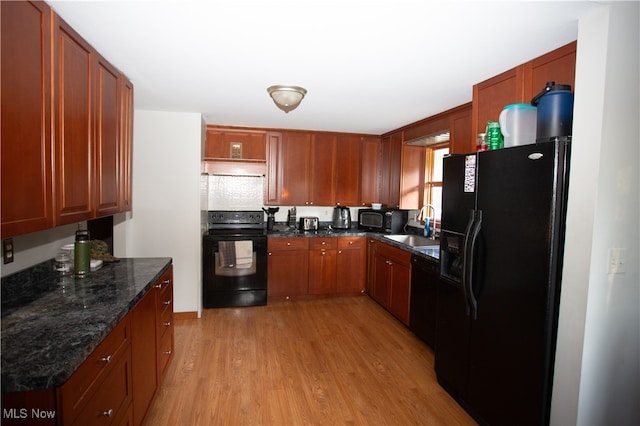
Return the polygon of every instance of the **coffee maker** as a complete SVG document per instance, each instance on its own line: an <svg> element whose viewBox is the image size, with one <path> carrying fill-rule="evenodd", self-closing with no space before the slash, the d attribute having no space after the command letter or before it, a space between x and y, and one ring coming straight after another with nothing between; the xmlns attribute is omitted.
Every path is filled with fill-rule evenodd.
<svg viewBox="0 0 640 426"><path fill-rule="evenodd" d="M333 212L332 225L331 225L333 229L340 229L345 230L351 228L351 218L350 211L349 207L340 206L336 206Z"/></svg>

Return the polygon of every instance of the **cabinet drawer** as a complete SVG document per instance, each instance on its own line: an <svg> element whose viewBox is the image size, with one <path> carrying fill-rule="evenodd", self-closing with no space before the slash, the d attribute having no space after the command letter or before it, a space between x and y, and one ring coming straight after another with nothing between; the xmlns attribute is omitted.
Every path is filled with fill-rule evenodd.
<svg viewBox="0 0 640 426"><path fill-rule="evenodd" d="M173 311L173 286L169 285L164 287L158 291L158 297L157 301L158 305L157 312L161 312L167 309Z"/></svg>
<svg viewBox="0 0 640 426"><path fill-rule="evenodd" d="M104 381L97 388L96 392L86 403L74 423L74 425L110 425L116 420L121 418L129 408L132 400L131 391L131 370L130 351L127 349L114 364Z"/></svg>
<svg viewBox="0 0 640 426"><path fill-rule="evenodd" d="M268 250L271 251L296 250L308 250L309 246L309 238L268 238Z"/></svg>
<svg viewBox="0 0 640 426"><path fill-rule="evenodd" d="M338 238L332 237L325 238L310 238L310 242L309 247L312 250L318 250L322 249L329 250L335 250L338 246Z"/></svg>
<svg viewBox="0 0 640 426"><path fill-rule="evenodd" d="M391 246L391 245L381 242L376 242L376 251L381 255L387 258L405 266L410 266L411 253L405 250Z"/></svg>
<svg viewBox="0 0 640 426"><path fill-rule="evenodd" d="M337 237L338 243L338 249L344 250L345 249L364 249L365 245L366 245L366 241L365 237L359 237Z"/></svg>
<svg viewBox="0 0 640 426"><path fill-rule="evenodd" d="M173 356L174 348L174 340L173 326L171 326L163 336L160 341L158 353L158 369L160 377L159 378L161 383L166 371L166 369L170 361Z"/></svg>
<svg viewBox="0 0 640 426"><path fill-rule="evenodd" d="M103 341L60 389L62 410L65 423L70 424L84 408L99 388L102 388L101 383L122 360L130 357L129 346L130 333L129 326L129 317L125 317Z"/></svg>
<svg viewBox="0 0 640 426"><path fill-rule="evenodd" d="M157 327L159 337L164 335L168 330L172 328L173 324L173 313L172 308L168 307L160 312L158 320L158 329Z"/></svg>

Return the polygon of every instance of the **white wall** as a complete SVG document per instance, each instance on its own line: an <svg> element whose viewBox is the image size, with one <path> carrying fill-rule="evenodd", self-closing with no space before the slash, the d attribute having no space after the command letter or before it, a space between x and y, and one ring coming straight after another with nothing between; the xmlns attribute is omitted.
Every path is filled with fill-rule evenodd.
<svg viewBox="0 0 640 426"><path fill-rule="evenodd" d="M117 216L114 222L114 241L119 241L114 248L114 255L124 257L172 257L174 265L174 311L179 312L200 312L201 262L200 199L200 170L202 135L201 114L193 113L160 112L136 110L134 116L133 173L133 212Z"/></svg>
<svg viewBox="0 0 640 426"><path fill-rule="evenodd" d="M551 425L625 425L640 424L640 336L639 222L640 106L639 32L640 12L637 2L611 2L609 6L582 18L579 24L572 156L565 255L551 419ZM608 266L609 248L626 248L625 273L610 274Z"/></svg>

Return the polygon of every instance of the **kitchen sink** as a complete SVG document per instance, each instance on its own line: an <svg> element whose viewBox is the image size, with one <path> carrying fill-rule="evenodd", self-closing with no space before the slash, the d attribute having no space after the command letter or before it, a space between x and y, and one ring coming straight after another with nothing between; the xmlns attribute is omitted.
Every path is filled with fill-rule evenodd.
<svg viewBox="0 0 640 426"><path fill-rule="evenodd" d="M421 236L417 235L404 235L398 234L396 235L384 235L385 238L404 244L408 245L415 248L416 247L439 246L439 240L435 240Z"/></svg>

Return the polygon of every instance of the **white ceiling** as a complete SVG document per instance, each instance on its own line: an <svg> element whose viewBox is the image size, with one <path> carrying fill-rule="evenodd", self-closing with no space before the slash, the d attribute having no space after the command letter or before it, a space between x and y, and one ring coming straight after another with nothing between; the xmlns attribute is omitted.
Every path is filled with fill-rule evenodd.
<svg viewBox="0 0 640 426"><path fill-rule="evenodd" d="M207 123L259 127L309 129L380 134L470 101L474 84L563 45L577 38L578 17L600 5L593 1L554 2L550 1L513 2L406 0L232 0L126 1L49 1L55 11L113 64L129 77L135 85L135 109L202 113ZM298 109L286 114L274 105L265 89L272 84L293 84L305 87L309 92Z"/></svg>

